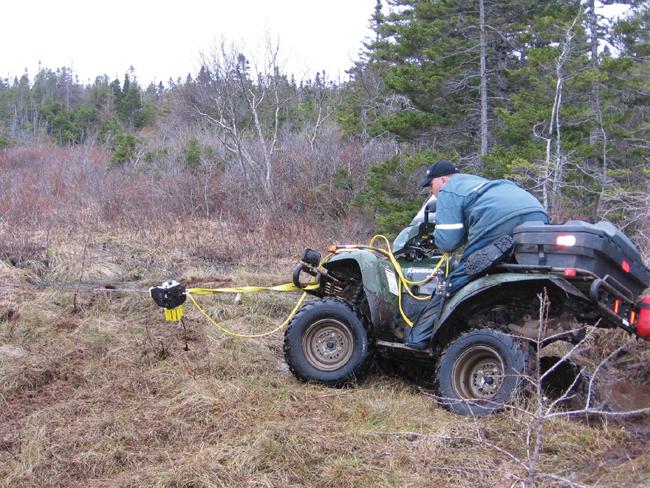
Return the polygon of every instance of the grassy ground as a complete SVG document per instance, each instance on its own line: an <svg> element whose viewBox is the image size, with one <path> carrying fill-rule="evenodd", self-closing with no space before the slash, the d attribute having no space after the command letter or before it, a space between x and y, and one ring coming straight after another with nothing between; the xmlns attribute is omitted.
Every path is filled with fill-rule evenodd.
<svg viewBox="0 0 650 488"><path fill-rule="evenodd" d="M451 414L436 404L428 393L403 380L375 374L357 388L337 390L298 383L288 372L282 358L282 333L254 341L223 336L188 306L186 328L163 321L162 313L144 293L108 292L89 293L51 287L56 284L97 283L144 290L170 277L201 286L276 284L288 281L294 260L285 249L267 248L252 235L242 242L215 228L164 229L130 232L113 229L24 232L3 228L0 256L0 487L82 486L91 487L351 486L512 486L516 476L524 476L523 468L505 451L525 460L526 426L521 416L506 412L476 421ZM641 486L650 484L649 421L643 418L623 423L555 420L547 424L540 472L554 473L588 486ZM283 321L298 296L291 294L245 295L239 304L231 297L202 299L212 314L225 325L239 331L266 331ZM230 248L239 254L237 267L228 254ZM474 442L478 430L486 441Z"/></svg>

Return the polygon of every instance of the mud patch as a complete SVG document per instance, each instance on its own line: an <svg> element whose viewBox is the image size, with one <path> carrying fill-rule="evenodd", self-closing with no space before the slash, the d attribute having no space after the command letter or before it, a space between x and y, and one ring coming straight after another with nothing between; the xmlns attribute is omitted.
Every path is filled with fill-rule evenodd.
<svg viewBox="0 0 650 488"><path fill-rule="evenodd" d="M601 398L610 410L623 412L644 409L650 409L650 386L620 382L610 382L600 384Z"/></svg>

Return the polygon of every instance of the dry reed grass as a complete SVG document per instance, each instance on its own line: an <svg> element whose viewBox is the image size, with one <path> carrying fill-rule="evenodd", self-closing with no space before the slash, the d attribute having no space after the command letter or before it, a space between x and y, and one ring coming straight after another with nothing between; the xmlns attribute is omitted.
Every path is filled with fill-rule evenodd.
<svg viewBox="0 0 650 488"><path fill-rule="evenodd" d="M117 292L80 292L74 309L74 289L53 289L55 283L91 282L142 289L172 277L194 284L277 284L288 280L297 244L286 239L268 243L264 234L243 233L222 223L181 222L170 230L162 226L125 230L99 225L41 233L12 229L12 239L47 248L48 266L39 271L16 267L0 256L5 286L0 295L0 487L188 487L291 486L299 487L436 486L510 486L522 469L507 456L471 439L477 427L492 441L524 458L525 425L522 417L508 412L475 421L446 412L416 387L400 379L375 376L355 388L338 390L298 383L283 367L281 334L257 340L226 338L188 306L185 332L180 325L164 323L161 312L145 294ZM593 425L558 419L548 422L541 470L557 473L589 486L640 486L650 480L647 434L639 437L619 425ZM202 300L223 324L241 331L268 330L286 317L297 296L263 294L246 296L238 304L229 296ZM320 244L325 238L315 232L304 238Z"/></svg>

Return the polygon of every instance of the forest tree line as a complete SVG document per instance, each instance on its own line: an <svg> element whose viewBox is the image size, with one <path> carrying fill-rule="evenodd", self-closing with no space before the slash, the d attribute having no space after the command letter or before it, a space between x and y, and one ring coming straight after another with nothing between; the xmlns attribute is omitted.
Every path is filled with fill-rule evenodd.
<svg viewBox="0 0 650 488"><path fill-rule="evenodd" d="M153 181L181 180L194 201L182 211L210 218L243 208L278 208L278 215L309 213L329 223L351 218L364 222L368 230L392 233L408 222L424 198L416 188L425 166L442 157L456 161L464 171L489 177L511 179L537 194L556 223L571 218L612 220L632 232L648 232L650 163L650 5L645 1L627 0L627 15L614 20L599 15L599 7L611 1L579 0L379 0L369 17L373 33L343 82L333 82L324 71L310 79L297 81L280 65L277 47L268 43L266 52L255 57L223 41L203 57L201 69L183 79L141 86L133 69L117 80L101 75L92 83L81 83L70 68L39 68L39 72L0 80L0 153L30 147L99 148L109 155L102 170L107 175L147 175ZM19 171L15 160L2 171ZM17 172L11 181L21 183Z"/></svg>

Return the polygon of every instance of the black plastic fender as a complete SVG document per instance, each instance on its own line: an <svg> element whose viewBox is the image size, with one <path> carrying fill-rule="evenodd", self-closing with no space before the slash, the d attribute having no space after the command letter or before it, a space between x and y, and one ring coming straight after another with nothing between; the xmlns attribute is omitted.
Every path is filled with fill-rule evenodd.
<svg viewBox="0 0 650 488"><path fill-rule="evenodd" d="M581 302L586 306L593 306L593 302L572 284L562 277L552 274L500 273L483 277L471 282L460 290L445 303L441 314L433 329L433 344L435 344L437 335L449 325L454 323L459 316L467 314L472 308L476 308L476 303L487 303L498 300L498 297L503 295L504 289L512 290L515 288L523 293L542 292L545 288L550 291L559 291L569 298Z"/></svg>

